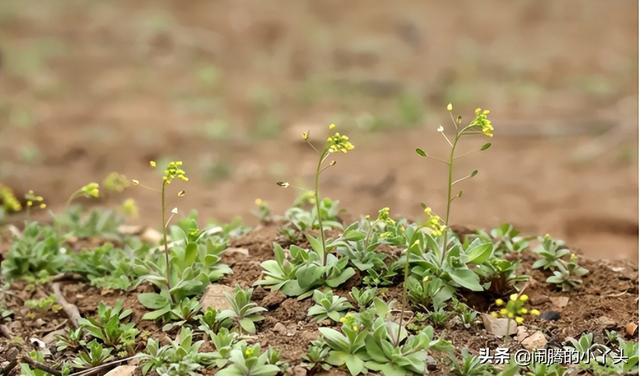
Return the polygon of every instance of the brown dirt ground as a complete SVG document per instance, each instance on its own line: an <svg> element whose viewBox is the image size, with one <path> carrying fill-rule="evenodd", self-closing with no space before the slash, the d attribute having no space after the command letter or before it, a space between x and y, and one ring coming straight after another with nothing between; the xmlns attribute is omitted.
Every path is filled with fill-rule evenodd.
<svg viewBox="0 0 640 376"><path fill-rule="evenodd" d="M496 132L492 150L461 162L459 173L479 167L478 179L465 185L465 198L454 208L453 223L487 227L510 221L529 233L548 233L566 240L592 258L637 260L637 3L630 1L471 1L387 2L291 1L286 4L258 1L107 1L101 2L51 1L28 7L18 0L6 0L0 6L0 179L21 194L31 188L45 195L53 210L59 210L69 193L88 181L99 181L110 171L119 171L150 184L159 178L147 166L148 159L182 158L192 178L186 198L178 204L184 213L195 207L204 217L226 220L239 215L250 221L254 198L262 197L280 213L296 194L280 190L273 181L288 180L309 186L314 155L296 141L301 129L334 122L351 133L356 152L340 159L337 168L326 175L322 193L340 200L350 213L371 213L386 205L399 215L417 218L422 200L441 211L444 191L444 172L441 166L418 159L412 151L419 145L437 154L445 151L433 128L446 119L444 104L451 100L465 115L478 105L492 108ZM124 197L135 197L141 209L141 223L158 223L157 195L137 188L121 196L105 198L101 204L117 206ZM423 114L410 121L415 111ZM368 130L380 123L378 132Z"/></svg>
<svg viewBox="0 0 640 376"><path fill-rule="evenodd" d="M544 282L546 276L541 270L529 271L534 258L531 254L523 254L521 272L531 275L531 281L526 293L530 296L530 307L541 311L556 310L561 315L558 321L546 321L539 318L529 321L525 325L529 331L542 330L552 347L559 345L571 337L576 338L585 333L594 333L596 341L603 343L606 339L604 330L615 330L630 339L625 330L626 324L638 321L638 269L630 263L623 261L600 261L584 260L582 264L591 271L584 279L584 285L580 290L571 292L560 292ZM283 358L295 366L306 352L309 343L318 337L318 324L305 314L312 303L311 299L300 301L257 288L252 299L270 310L265 315L265 320L258 324L258 332L254 339L265 346L270 345L281 349ZM144 333L136 349L142 350L146 336L152 336L166 343L175 333L163 333L155 323L140 320L145 310L137 301L136 294L148 290L149 286L141 286L137 290L125 293L97 289L79 281L66 281L63 287L63 292L69 302L76 305L84 317L94 313L99 302L112 305L119 299L124 299L124 305L134 311L133 319ZM11 286L10 295L6 296L7 306L16 312L15 319L6 326L14 336L23 338L26 343L17 346L27 352L29 338L42 338L68 324L64 312L42 314L36 316L21 304L26 299L46 296L48 286L26 288L25 283L17 282ZM222 282L228 285L250 285L261 276L259 263L271 257L271 245L278 240L278 225L259 226L253 231L233 241L231 247L245 247L248 251L247 257L237 253L232 256L225 256L224 261L232 266L235 273ZM475 353L482 347L494 348L505 343L488 334L479 322L467 329L451 320L444 328L437 328L436 334L452 341L456 349L469 349ZM463 296L467 303L480 312L488 312L494 309L493 302L496 297L489 294L476 294ZM563 309L554 308L548 298L557 296L569 297L569 304ZM385 300L398 299L399 294L398 286L381 290ZM0 340L0 355L19 342L3 336ZM441 365L432 372L436 375L446 375L448 370ZM275 323L282 323L287 331L281 332L276 330ZM350 289L346 286L335 291L344 296ZM328 374L344 375L344 371L332 369ZM508 345L515 349L521 346L514 340Z"/></svg>

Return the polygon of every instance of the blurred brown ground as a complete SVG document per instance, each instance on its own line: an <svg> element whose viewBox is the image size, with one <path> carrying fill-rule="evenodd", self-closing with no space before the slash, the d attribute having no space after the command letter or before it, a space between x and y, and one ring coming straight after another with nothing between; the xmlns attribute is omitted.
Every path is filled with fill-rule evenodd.
<svg viewBox="0 0 640 376"><path fill-rule="evenodd" d="M226 220L238 215L251 224L254 198L268 200L277 214L292 202L295 192L280 190L273 182L283 179L309 186L314 155L297 140L300 129L324 130L331 121L351 135L357 150L339 159L337 167L324 176L323 194L338 199L351 214L372 213L386 205L399 214L419 219L421 200L442 211L445 171L441 165L419 159L413 151L418 145L437 154L446 151L434 129L448 118L444 107L450 100L467 119L477 105L491 109L496 129L493 149L461 161L459 175L478 167L480 175L464 184L465 196L455 203L452 222L472 226L493 226L510 221L529 233L551 233L594 257L637 260L637 178L637 3L633 1L401 1L395 2L343 1L52 1L33 3L9 0L0 1L0 180L21 192L32 188L44 194L55 211L72 191L88 181L99 181L112 170L151 184L159 178L148 168L148 159L182 159L192 179L179 206L183 213L194 207L205 217ZM140 205L142 223L156 224L159 210L157 194L135 188L101 203L115 207L126 197L134 197Z"/></svg>

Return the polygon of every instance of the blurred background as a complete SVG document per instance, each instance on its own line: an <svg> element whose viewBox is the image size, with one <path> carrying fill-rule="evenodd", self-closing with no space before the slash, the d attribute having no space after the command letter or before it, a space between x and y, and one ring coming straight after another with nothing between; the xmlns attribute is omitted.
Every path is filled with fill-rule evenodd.
<svg viewBox="0 0 640 376"><path fill-rule="evenodd" d="M192 181L174 188L187 190L187 197L170 199L184 214L195 207L203 217L227 221L238 215L252 224L255 198L266 200L275 213L282 213L296 197L295 190L278 188L274 182L282 179L310 188L316 155L300 141L300 132L309 129L313 138L324 139L329 122L351 136L356 150L338 158L337 166L323 175L322 194L338 200L350 214L372 213L388 205L394 214L420 219L422 200L442 213L446 193L445 166L415 156L418 145L436 156L448 150L434 129L448 121L447 102L468 121L475 107L491 108L495 128L494 147L461 160L457 172L461 176L476 168L480 175L463 184L464 196L453 205L452 222L460 225L491 227L510 221L527 233L552 234L592 257L637 260L638 9L636 1L439 1L230 1L108 1L56 0L36 2L1 0L0 9L0 181L22 195L30 188L45 196L52 211L60 210L68 196L82 185L116 171L154 187L160 184L158 173L149 168L148 161L181 159ZM137 200L141 223L158 225L159 195L139 187L101 199L100 205L116 207L127 197ZM460 151L476 149L483 139L463 144Z"/></svg>

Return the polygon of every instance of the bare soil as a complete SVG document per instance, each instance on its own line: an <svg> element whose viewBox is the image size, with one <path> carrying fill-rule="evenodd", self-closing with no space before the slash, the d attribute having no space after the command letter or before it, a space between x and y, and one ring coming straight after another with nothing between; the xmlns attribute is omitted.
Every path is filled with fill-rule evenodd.
<svg viewBox="0 0 640 376"><path fill-rule="evenodd" d="M593 333L597 342L606 343L605 330L613 330L628 338L632 338L625 329L626 324L638 322L638 269L631 263L624 261L605 261L584 259L581 263L591 271L584 279L584 287L572 292L562 292L545 283L546 275L538 270L532 270L533 255L524 253L520 272L531 277L526 293L530 296L530 306L543 312L558 311L559 319L552 321L537 318L524 323L529 331L539 330L544 333L550 346L559 346L571 338L577 338L584 333ZM257 288L252 299L268 309L265 320L258 324L258 332L254 339L264 346L273 346L281 350L282 357L294 367L299 364L310 343L319 336L318 324L306 315L312 299L299 300ZM15 312L15 318L6 325L0 341L0 359L13 347L26 354L31 348L33 339L43 339L46 343L57 331L71 327L64 312L37 314L22 305L25 300L49 295L49 285L29 286L22 282L14 282L8 291L7 306ZM65 281L63 287L63 293L69 302L76 305L84 318L94 314L100 301L112 306L117 300L124 300L124 306L133 310L133 320L142 333L136 349L142 350L147 337L152 336L166 344L176 333L165 333L153 322L140 320L145 310L137 301L136 294L150 290L150 286L142 286L131 292L118 292L94 288L81 281ZM277 225L259 226L253 231L234 240L231 246L247 248L248 255L235 254L231 257L225 256L224 262L232 266L234 273L221 283L231 286L238 285L251 286L260 276L259 262L272 257L272 244L279 241ZM445 327L436 328L437 335L452 341L458 352L465 348L476 354L480 348L504 346L504 342L489 334L479 322L467 329L451 320ZM484 293L462 295L463 300L477 311L486 313L495 309L493 302L498 296ZM447 360L436 357L438 364L432 371L436 375L448 375ZM394 286L380 291L385 300L399 299L399 288ZM561 296L569 298L569 304L563 308L554 307L549 298ZM345 296L351 288L347 285L335 290L336 294ZM58 361L70 356L70 351L52 355ZM519 348L520 344L514 340L508 344L512 349ZM328 374L344 374L343 370L333 369ZM333 325L330 321L321 325ZM205 343L205 349L211 346Z"/></svg>

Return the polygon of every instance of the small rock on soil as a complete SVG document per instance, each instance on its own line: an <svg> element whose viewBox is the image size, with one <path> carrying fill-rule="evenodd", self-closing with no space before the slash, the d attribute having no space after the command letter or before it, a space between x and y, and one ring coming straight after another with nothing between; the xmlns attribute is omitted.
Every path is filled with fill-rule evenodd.
<svg viewBox="0 0 640 376"><path fill-rule="evenodd" d="M233 288L225 285L217 284L210 284L207 288L201 300L201 304L204 311L208 308L213 308L219 310L231 309L231 305L226 298L226 294L232 294Z"/></svg>
<svg viewBox="0 0 640 376"><path fill-rule="evenodd" d="M483 314L481 317L485 328L490 334L500 338L504 337L506 335L512 335L516 334L518 326L514 319L500 318L495 318L487 314Z"/></svg>
<svg viewBox="0 0 640 376"><path fill-rule="evenodd" d="M521 345L526 349L532 351L543 348L547 345L547 340L544 334L540 331L535 332L521 341Z"/></svg>

